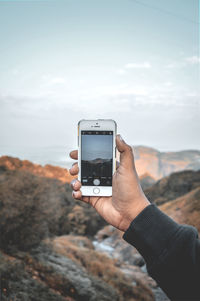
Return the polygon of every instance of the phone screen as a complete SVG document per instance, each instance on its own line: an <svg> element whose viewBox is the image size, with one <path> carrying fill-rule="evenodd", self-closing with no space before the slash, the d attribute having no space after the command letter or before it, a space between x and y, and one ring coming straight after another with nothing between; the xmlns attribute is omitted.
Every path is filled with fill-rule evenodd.
<svg viewBox="0 0 200 301"><path fill-rule="evenodd" d="M89 186L112 186L112 180L113 158L113 131L81 131L81 181L82 185Z"/></svg>

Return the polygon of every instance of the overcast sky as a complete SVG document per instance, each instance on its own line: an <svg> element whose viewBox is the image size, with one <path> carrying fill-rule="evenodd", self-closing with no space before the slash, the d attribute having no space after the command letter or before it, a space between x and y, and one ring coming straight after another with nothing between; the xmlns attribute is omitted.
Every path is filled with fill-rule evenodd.
<svg viewBox="0 0 200 301"><path fill-rule="evenodd" d="M15 155L15 148L28 146L38 148L48 146L74 148L77 142L77 122L81 119L110 118L117 120L118 130L128 143L135 145L141 144L164 150L200 149L200 112L199 71L199 33L198 0L98 0L5 1L0 0L0 148L7 149Z"/></svg>
<svg viewBox="0 0 200 301"><path fill-rule="evenodd" d="M82 159L85 160L93 160L98 158L105 159L112 159L113 155L113 135L82 135Z"/></svg>

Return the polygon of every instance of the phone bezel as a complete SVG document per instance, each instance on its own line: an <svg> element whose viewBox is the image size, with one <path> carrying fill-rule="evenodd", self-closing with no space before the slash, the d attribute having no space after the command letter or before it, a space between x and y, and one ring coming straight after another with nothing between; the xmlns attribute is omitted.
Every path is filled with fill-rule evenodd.
<svg viewBox="0 0 200 301"><path fill-rule="evenodd" d="M112 175L113 175L116 169L116 137L117 125L115 121L111 119L98 119L96 120L80 120L78 124L78 165L79 167L78 180L81 181L81 131L94 130L98 130L113 131L113 164ZM85 186L85 185L81 187L81 189L82 195L87 196L111 196L112 194L112 186ZM99 193L94 193L94 188L99 188Z"/></svg>

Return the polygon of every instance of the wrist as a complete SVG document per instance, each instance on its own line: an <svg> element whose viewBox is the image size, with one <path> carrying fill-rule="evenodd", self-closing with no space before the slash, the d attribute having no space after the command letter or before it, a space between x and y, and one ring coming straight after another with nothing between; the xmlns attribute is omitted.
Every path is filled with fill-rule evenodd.
<svg viewBox="0 0 200 301"><path fill-rule="evenodd" d="M120 223L120 227L119 227L121 231L126 232L126 231L129 227L131 223L145 208L151 204L146 197L145 198L138 202L137 201L137 205L133 205L123 217Z"/></svg>

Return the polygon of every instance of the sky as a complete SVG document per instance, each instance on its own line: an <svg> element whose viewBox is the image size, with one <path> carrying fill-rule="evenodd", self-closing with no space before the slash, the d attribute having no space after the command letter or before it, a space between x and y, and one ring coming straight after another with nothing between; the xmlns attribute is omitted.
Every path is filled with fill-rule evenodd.
<svg viewBox="0 0 200 301"><path fill-rule="evenodd" d="M77 124L80 119L113 118L117 123L119 132L127 143L134 145L147 145L162 151L170 151L186 149L200 149L200 112L199 69L200 64L199 49L199 1L195 0L98 0L68 0L18 1L0 0L0 154L17 154L17 149L23 150L30 148L36 151L47 147L69 149L77 148Z"/></svg>
<svg viewBox="0 0 200 301"><path fill-rule="evenodd" d="M81 136L82 146L82 159L85 160L93 160L99 158L109 160L107 159L112 159L113 153L113 148L112 150L113 144L113 135L83 135Z"/></svg>

